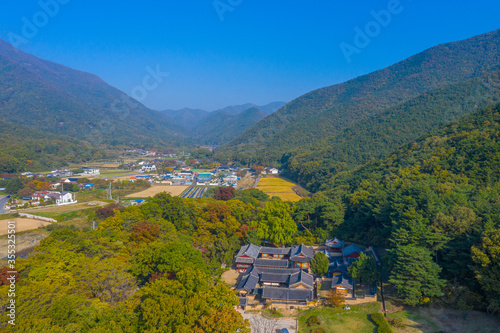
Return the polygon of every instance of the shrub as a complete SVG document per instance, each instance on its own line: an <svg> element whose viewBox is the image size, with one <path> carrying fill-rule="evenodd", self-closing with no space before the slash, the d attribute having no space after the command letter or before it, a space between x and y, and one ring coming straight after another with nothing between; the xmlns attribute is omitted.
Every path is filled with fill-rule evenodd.
<svg viewBox="0 0 500 333"><path fill-rule="evenodd" d="M376 314L371 314L371 318L374 323L378 326L377 333L391 333L393 332L389 324L382 314L380 313L374 313Z"/></svg>
<svg viewBox="0 0 500 333"><path fill-rule="evenodd" d="M396 318L392 318L394 319L389 319L388 321L390 325L399 328L404 328L406 326L403 321L402 319Z"/></svg>
<svg viewBox="0 0 500 333"><path fill-rule="evenodd" d="M312 316L307 319L307 324L309 327L315 325L320 325L320 322L317 316L314 315Z"/></svg>

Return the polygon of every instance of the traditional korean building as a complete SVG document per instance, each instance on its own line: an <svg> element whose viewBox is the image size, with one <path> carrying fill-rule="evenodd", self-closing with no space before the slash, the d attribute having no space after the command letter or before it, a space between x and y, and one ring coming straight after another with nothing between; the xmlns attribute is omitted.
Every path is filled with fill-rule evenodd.
<svg viewBox="0 0 500 333"><path fill-rule="evenodd" d="M254 262L258 258L261 248L252 244L242 246L240 250L236 256L235 263L236 261L236 266L239 272L245 272L249 267L253 266Z"/></svg>
<svg viewBox="0 0 500 333"><path fill-rule="evenodd" d="M325 241L325 245L327 246L329 251L336 252L341 252L343 247L345 246L344 241L342 241L336 238L332 239L328 239Z"/></svg>
<svg viewBox="0 0 500 333"><path fill-rule="evenodd" d="M314 258L314 252L312 247L301 244L297 246L292 246L290 254L291 267L296 268L309 269L310 265L310 261Z"/></svg>
<svg viewBox="0 0 500 333"><path fill-rule="evenodd" d="M352 278L351 278L345 274L341 274L339 275L333 276L332 281L332 289L337 293L343 295L348 295L348 293L353 291L353 283Z"/></svg>
<svg viewBox="0 0 500 333"><path fill-rule="evenodd" d="M354 244L349 245L349 246L342 248L342 257L343 255L344 259L351 258L356 259L359 257L360 253L364 252L364 250Z"/></svg>
<svg viewBox="0 0 500 333"><path fill-rule="evenodd" d="M236 289L243 295L252 295L261 294L262 299L269 299L274 302L288 302L305 304L313 299L313 292L314 280L312 275L307 273L301 269L284 269L262 268L254 266L249 268L242 277Z"/></svg>
<svg viewBox="0 0 500 333"><path fill-rule="evenodd" d="M343 261L333 261L329 263L328 275L333 277L339 275L346 274L348 273L348 269L346 265L345 265Z"/></svg>
<svg viewBox="0 0 500 333"><path fill-rule="evenodd" d="M312 289L300 289L286 288L268 287L264 287L262 293L262 299L269 300L274 303L284 303L288 304L290 303L304 305L312 301L314 297Z"/></svg>

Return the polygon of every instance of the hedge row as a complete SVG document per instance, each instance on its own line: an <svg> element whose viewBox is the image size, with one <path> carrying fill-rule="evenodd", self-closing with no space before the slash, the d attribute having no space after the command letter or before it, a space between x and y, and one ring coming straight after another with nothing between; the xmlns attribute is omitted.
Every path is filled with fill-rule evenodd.
<svg viewBox="0 0 500 333"><path fill-rule="evenodd" d="M374 313L376 314L371 314L371 318L374 323L378 325L377 332L378 333L391 333L393 332L389 324L381 313Z"/></svg>

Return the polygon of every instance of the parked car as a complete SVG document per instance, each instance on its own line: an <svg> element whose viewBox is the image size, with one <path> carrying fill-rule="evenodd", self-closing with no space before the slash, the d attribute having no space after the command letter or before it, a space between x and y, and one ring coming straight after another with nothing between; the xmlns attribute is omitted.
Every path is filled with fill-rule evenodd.
<svg viewBox="0 0 500 333"><path fill-rule="evenodd" d="M289 333L288 329L286 328L284 328L280 331L283 333Z"/></svg>

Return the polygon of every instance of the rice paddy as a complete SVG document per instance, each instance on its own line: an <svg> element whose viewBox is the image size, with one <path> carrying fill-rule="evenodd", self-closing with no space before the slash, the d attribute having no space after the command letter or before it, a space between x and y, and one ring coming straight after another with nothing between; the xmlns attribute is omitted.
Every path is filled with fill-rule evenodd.
<svg viewBox="0 0 500 333"><path fill-rule="evenodd" d="M279 197L284 201L291 201L293 202L298 201L302 198L294 192L293 187L297 185L281 178L261 178L256 189L260 190L267 194L271 197L275 196Z"/></svg>

